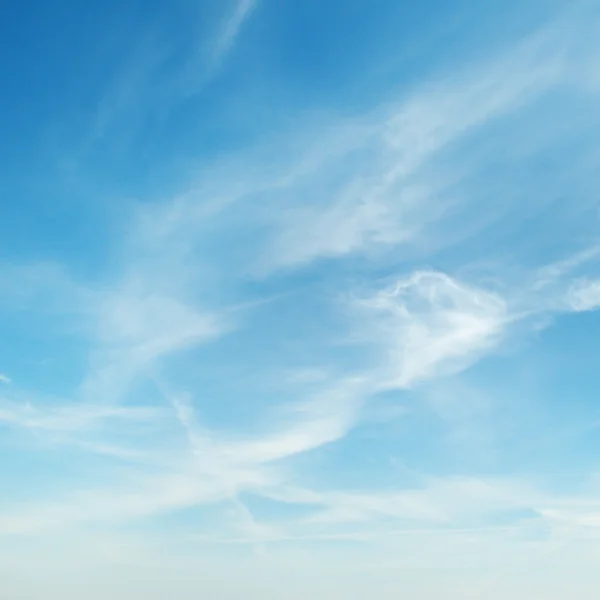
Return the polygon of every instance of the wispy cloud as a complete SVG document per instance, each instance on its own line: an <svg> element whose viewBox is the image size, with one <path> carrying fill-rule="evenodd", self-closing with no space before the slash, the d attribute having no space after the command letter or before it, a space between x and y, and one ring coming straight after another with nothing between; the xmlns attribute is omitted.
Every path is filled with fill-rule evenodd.
<svg viewBox="0 0 600 600"><path fill-rule="evenodd" d="M490 513L501 513L520 509L525 510L544 502L544 495L526 483L508 479L462 478L434 478L424 481L421 486L400 491L372 493L358 492L314 492L298 490L285 490L280 499L294 502L314 504L323 508L302 522L308 523L351 524L358 525L362 523L375 522L382 524L387 519L396 520L398 525L404 524L406 529L417 528L427 525L440 527L451 526L473 527L481 524L480 520L489 517Z"/></svg>
<svg viewBox="0 0 600 600"><path fill-rule="evenodd" d="M210 171L202 171L200 182L155 209L157 215L145 224L145 235L160 235L163 241L194 239L194 232L217 220L231 217L230 210L243 211L247 230L267 226L267 236L261 236L253 248L239 247L244 256L236 257L246 270L263 275L282 269L308 265L317 259L404 252L408 255L439 252L497 222L504 227L503 221L515 206L510 200L489 198L494 205L483 218L478 195L466 185L478 170L485 170L490 150L472 158L468 143L509 117L531 109L564 85L578 93L583 80L571 78L578 28L571 23L563 27L549 27L528 37L498 57L475 60L447 75L430 76L388 105L352 119L333 119L334 124L319 122L305 127L314 133L288 131L285 143L295 151L282 150L282 140L277 136L257 149L211 165ZM539 197L529 209L533 212L543 211L552 200ZM451 152L464 153L469 160L455 161ZM246 3L240 3L239 14L248 15ZM227 175L235 169L235 181ZM524 138L523 147L533 142ZM260 206L253 201L261 197Z"/></svg>
<svg viewBox="0 0 600 600"><path fill-rule="evenodd" d="M296 409L300 413L306 413L306 419L273 435L240 441L206 430L198 423L189 399L176 394L167 393L177 419L184 428L190 452L182 452L176 445L163 447L163 456L155 456L153 465L151 455L144 456L153 473L142 476L133 472L130 485L75 494L54 503L46 504L25 513L16 513L2 523L4 534L33 533L90 522L118 522L129 519L138 519L194 506L236 501L240 492L247 490L260 494L262 489L274 489L287 478L285 470L272 471L268 464L301 454L335 441L344 436L355 421L357 400L354 388L359 382L347 382L336 389L324 392L321 396ZM151 419L155 428L166 415L151 409L119 409L68 407L45 413L30 406L5 408L0 413L0 421L42 433L73 433L86 435L101 422L117 419L135 421ZM93 445L87 449L110 457L131 459L139 456L126 454L123 449ZM73 444L73 439L61 440Z"/></svg>
<svg viewBox="0 0 600 600"><path fill-rule="evenodd" d="M378 292L372 297L360 300L359 305L372 312L375 318L369 324L369 329L377 333L387 356L388 379L382 381L382 387L408 387L427 378L455 372L464 368L479 358L500 340L508 318L507 307L503 299L489 292L461 283L444 274L435 272L418 272L405 279L400 279L391 287Z"/></svg>
<svg viewBox="0 0 600 600"><path fill-rule="evenodd" d="M236 0L233 9L224 22L213 48L211 60L211 69L217 68L221 64L233 47L245 24L252 14L258 5L258 0Z"/></svg>
<svg viewBox="0 0 600 600"><path fill-rule="evenodd" d="M43 431L54 433L84 432L105 422L113 420L136 421L152 420L159 416L160 412L153 408L137 408L96 406L71 404L54 407L36 407L29 403L1 402L0 407L0 422L24 428L33 431Z"/></svg>
<svg viewBox="0 0 600 600"><path fill-rule="evenodd" d="M569 308L575 312L584 312L596 310L600 307L600 280L579 280L572 284L566 296L566 303Z"/></svg>
<svg viewBox="0 0 600 600"><path fill-rule="evenodd" d="M434 80L421 86L397 102L383 114L371 117L355 159L346 167L355 174L332 187L327 181L326 198L317 190L315 200L289 210L283 217L283 223L274 240L275 249L268 255L272 267L301 265L321 257L338 257L357 252L367 252L374 246L392 247L416 241L427 225L445 217L456 201L446 190L456 179L430 172L431 162L448 148L492 122L531 103L561 82L565 72L564 39L549 31L531 37L500 59L487 61L464 69L449 79ZM317 187L324 186L320 179Z"/></svg>
<svg viewBox="0 0 600 600"><path fill-rule="evenodd" d="M225 450L226 454L232 454L244 461L264 463L280 460L313 450L341 439L349 432L358 419L361 406L369 392L368 382L360 378L337 382L326 388L297 407L292 412L293 424L276 433L254 441L235 443Z"/></svg>
<svg viewBox="0 0 600 600"><path fill-rule="evenodd" d="M104 83L104 90L98 102L88 137L79 149L88 152L98 145L108 144L122 152L136 140L140 132L151 122L168 121L172 112L177 110L186 100L202 94L208 84L215 76L235 46L245 24L259 4L258 0L235 0L217 4L224 5L225 18L216 19L207 17L207 8L191 3L180 3L178 10L181 22L176 36L166 36L161 32L163 23L149 24L136 38L129 40L125 47L123 59L108 81Z"/></svg>
<svg viewBox="0 0 600 600"><path fill-rule="evenodd" d="M225 330L225 323L218 316L189 305L179 298L163 294L159 288L149 283L139 289L117 288L100 301L96 318L95 344L92 359L93 370L82 384L82 396L93 402L118 402L138 375L149 375L147 368L157 365L157 361L173 353L219 337Z"/></svg>

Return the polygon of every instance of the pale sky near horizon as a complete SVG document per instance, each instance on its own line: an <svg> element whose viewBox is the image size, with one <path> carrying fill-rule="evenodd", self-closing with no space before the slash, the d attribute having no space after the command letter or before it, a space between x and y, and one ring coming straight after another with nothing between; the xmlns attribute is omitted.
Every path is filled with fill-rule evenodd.
<svg viewBox="0 0 600 600"><path fill-rule="evenodd" d="M600 3L583 0L454 0L121 0L6 0L0 8L0 599L4 600L247 600L304 599L593 600L600 588L600 116Z"/></svg>

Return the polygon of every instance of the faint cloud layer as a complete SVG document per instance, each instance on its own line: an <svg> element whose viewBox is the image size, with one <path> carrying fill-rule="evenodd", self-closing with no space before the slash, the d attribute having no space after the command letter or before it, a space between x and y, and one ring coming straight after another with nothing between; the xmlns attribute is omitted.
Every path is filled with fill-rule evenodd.
<svg viewBox="0 0 600 600"><path fill-rule="evenodd" d="M258 5L258 0L238 0L235 4L233 10L224 23L220 34L214 46L211 63L213 69L220 65L232 48L244 25Z"/></svg>

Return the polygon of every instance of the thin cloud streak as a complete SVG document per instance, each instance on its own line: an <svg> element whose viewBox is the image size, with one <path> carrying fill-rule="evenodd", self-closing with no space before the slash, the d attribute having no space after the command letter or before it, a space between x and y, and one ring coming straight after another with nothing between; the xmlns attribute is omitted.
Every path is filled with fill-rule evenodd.
<svg viewBox="0 0 600 600"><path fill-rule="evenodd" d="M218 68L223 62L228 54L234 46L245 24L257 7L259 0L236 0L234 8L230 15L226 20L218 37L213 49L211 61L211 70Z"/></svg>

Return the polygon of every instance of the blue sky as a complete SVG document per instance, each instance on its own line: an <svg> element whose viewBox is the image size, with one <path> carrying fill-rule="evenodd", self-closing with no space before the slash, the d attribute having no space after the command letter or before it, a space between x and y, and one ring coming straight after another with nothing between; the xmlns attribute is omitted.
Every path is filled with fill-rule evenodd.
<svg viewBox="0 0 600 600"><path fill-rule="evenodd" d="M74 600L191 598L299 598L530 599L595 598L600 535L599 407L600 267L599 8L594 2L521 2L352 0L189 0L92 3L28 0L4 3L0 15L0 178L0 577L5 598Z"/></svg>

